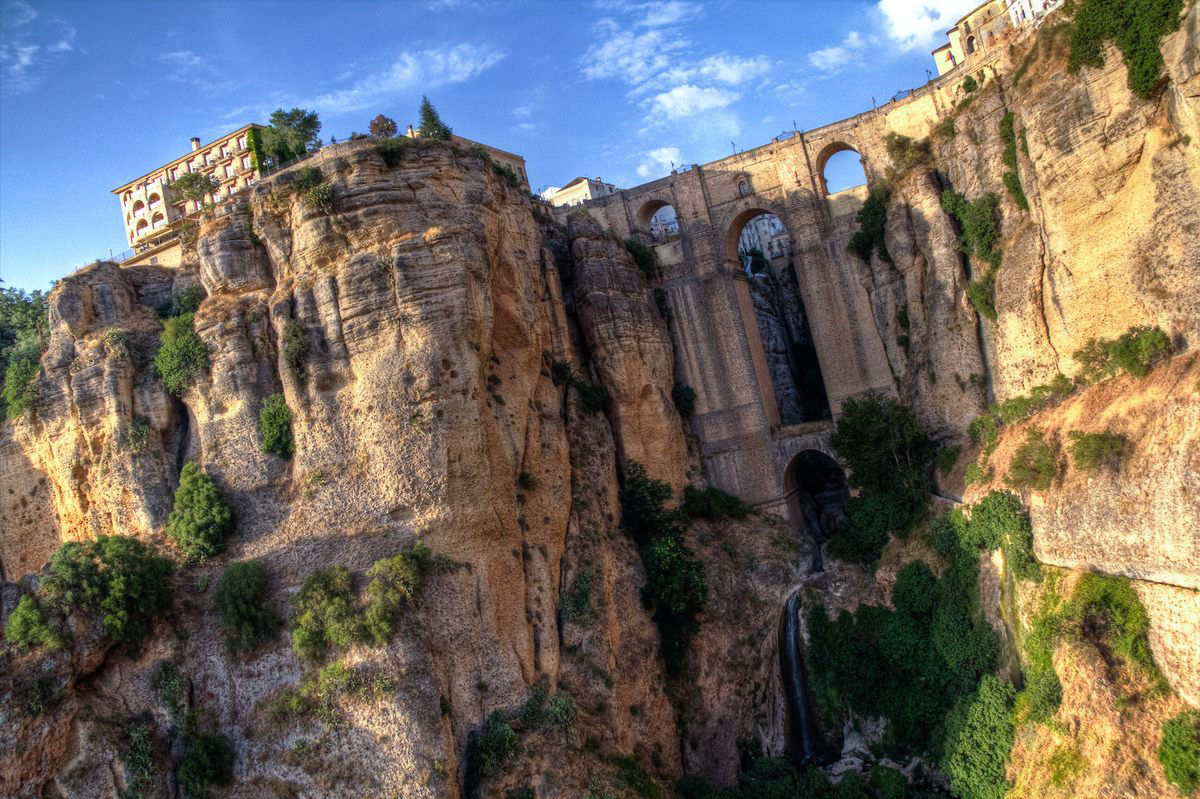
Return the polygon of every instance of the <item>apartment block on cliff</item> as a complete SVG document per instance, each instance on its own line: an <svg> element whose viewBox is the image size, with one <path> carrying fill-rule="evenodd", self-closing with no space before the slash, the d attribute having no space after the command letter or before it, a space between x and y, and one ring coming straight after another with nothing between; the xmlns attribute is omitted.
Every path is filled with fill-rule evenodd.
<svg viewBox="0 0 1200 799"><path fill-rule="evenodd" d="M257 153L261 153L260 135L265 126L250 123L202 146L199 138L192 138L189 152L113 190L119 200L127 238L135 254L127 263L147 262L172 266L180 261L181 250L177 235L179 225L188 215L200 210L200 204L175 196L172 186L180 176L192 172L204 172L216 178L220 189L210 200L216 202L252 184L257 177L259 168Z"/></svg>
<svg viewBox="0 0 1200 799"><path fill-rule="evenodd" d="M1012 26L1009 5L1005 0L986 0L964 15L947 33L948 41L932 51L939 76L948 72L977 54L995 45L1004 39L1006 34Z"/></svg>
<svg viewBox="0 0 1200 799"><path fill-rule="evenodd" d="M599 177L592 179L581 176L569 182L560 188L551 187L542 193L542 197L556 207L577 205L594 198L606 196L613 193L618 189L612 184L603 182Z"/></svg>

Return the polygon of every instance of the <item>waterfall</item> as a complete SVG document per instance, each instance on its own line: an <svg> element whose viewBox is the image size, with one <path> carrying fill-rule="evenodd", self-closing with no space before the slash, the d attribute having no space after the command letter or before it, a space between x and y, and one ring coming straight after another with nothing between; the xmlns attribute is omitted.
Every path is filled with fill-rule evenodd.
<svg viewBox="0 0 1200 799"><path fill-rule="evenodd" d="M780 641L780 663L784 689L786 696L795 758L801 766L809 765L816 759L812 729L811 709L808 700L799 632L800 593L797 589L787 600Z"/></svg>

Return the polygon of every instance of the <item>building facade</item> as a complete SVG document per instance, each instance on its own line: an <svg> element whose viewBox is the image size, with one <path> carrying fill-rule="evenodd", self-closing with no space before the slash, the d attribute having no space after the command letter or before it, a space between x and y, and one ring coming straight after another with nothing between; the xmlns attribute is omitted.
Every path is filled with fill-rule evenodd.
<svg viewBox="0 0 1200 799"><path fill-rule="evenodd" d="M133 261L150 260L155 263L178 262L178 242L175 235L178 224L201 208L201 204L176 196L171 187L183 174L199 172L208 174L215 178L220 188L209 200L217 202L251 185L257 177L259 165L254 154L257 137L264 126L251 123L202 146L199 138L191 138L191 152L113 190L119 201L127 239L134 252Z"/></svg>
<svg viewBox="0 0 1200 799"><path fill-rule="evenodd" d="M932 51L939 76L946 73L980 53L1004 40L1012 26L1009 5L1005 0L987 0L974 8L960 19L947 33L948 41ZM1041 0L1032 0L1036 4L1041 4Z"/></svg>
<svg viewBox="0 0 1200 799"><path fill-rule="evenodd" d="M1031 25L1036 27L1047 15L1061 6L1063 0L1011 0L1009 7L1009 14L1012 25L1016 27Z"/></svg>
<svg viewBox="0 0 1200 799"><path fill-rule="evenodd" d="M738 252L744 267L748 269L752 251L756 249L768 259L783 257L791 254L789 237L783 224L774 214L763 214L748 221L742 230L738 243Z"/></svg>
<svg viewBox="0 0 1200 799"><path fill-rule="evenodd" d="M591 199L610 195L618 189L612 184L603 182L601 178L592 179L580 176L560 188L548 189L541 195L555 207L577 205Z"/></svg>

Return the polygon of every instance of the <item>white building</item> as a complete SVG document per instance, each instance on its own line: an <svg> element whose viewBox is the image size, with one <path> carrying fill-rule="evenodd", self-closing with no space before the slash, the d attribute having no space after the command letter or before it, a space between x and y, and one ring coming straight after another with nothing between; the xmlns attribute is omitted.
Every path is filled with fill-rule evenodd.
<svg viewBox="0 0 1200 799"><path fill-rule="evenodd" d="M782 222L772 214L763 214L748 221L739 236L738 250L744 265L748 267L750 254L756 248L769 260L790 255L790 238Z"/></svg>
<svg viewBox="0 0 1200 799"><path fill-rule="evenodd" d="M1009 7L1009 14L1014 28L1028 25L1039 25L1046 15L1055 10L1062 5L1063 0L1011 0Z"/></svg>
<svg viewBox="0 0 1200 799"><path fill-rule="evenodd" d="M540 195L555 207L577 205L590 199L609 195L618 190L613 184L603 182L599 177L592 179L580 176L560 188L549 188Z"/></svg>

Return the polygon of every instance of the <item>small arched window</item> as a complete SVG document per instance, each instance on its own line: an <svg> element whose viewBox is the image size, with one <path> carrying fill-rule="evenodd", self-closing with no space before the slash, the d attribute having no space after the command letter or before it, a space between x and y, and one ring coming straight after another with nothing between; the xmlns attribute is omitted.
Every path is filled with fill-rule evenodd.
<svg viewBox="0 0 1200 799"><path fill-rule="evenodd" d="M143 218L137 224L135 231L136 235L140 236L147 232L149 228L149 224L147 220Z"/></svg>
<svg viewBox="0 0 1200 799"><path fill-rule="evenodd" d="M975 52L976 46L975 42L975 38L973 37L968 37L967 44L967 53L971 53Z"/></svg>
<svg viewBox="0 0 1200 799"><path fill-rule="evenodd" d="M139 198L134 204L132 208L132 213L135 215L140 214L144 210L145 206L144 202Z"/></svg>
<svg viewBox="0 0 1200 799"><path fill-rule="evenodd" d="M153 209L158 207L161 203L161 199L160 195L156 193L152 193L148 198L149 202L149 208Z"/></svg>
<svg viewBox="0 0 1200 799"><path fill-rule="evenodd" d="M166 223L165 216L161 213L155 213L152 219L152 228L157 229Z"/></svg>

